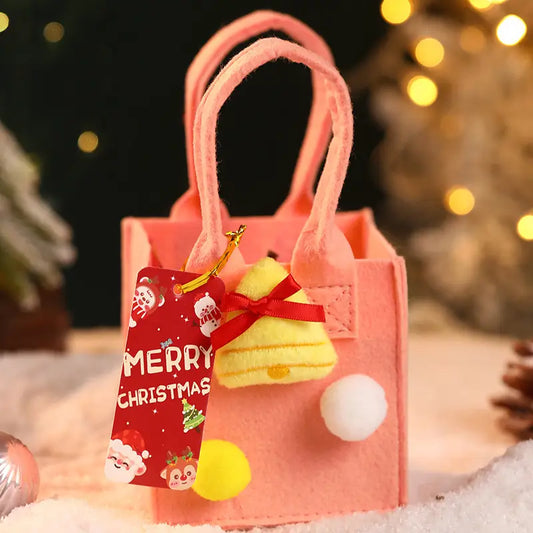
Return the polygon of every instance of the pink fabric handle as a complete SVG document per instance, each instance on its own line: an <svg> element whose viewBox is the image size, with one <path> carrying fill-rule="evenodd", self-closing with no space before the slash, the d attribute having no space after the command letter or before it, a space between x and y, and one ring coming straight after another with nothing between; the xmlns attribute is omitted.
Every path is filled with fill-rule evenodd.
<svg viewBox="0 0 533 533"><path fill-rule="evenodd" d="M257 11L236 20L223 28L212 37L199 52L188 69L185 81L185 112L184 119L189 188L183 196L176 201L171 210L170 218L199 217L200 207L193 151L193 134L194 120L197 108L209 81L222 61L235 46L268 30L277 30L283 32L306 48L315 52L333 64L334 60L329 48L323 39L309 27L293 17L273 11ZM313 186L329 140L330 124L325 88L318 75L313 73L312 80L314 95L306 132L296 165L293 179L288 197L279 209L278 213L309 213L313 199Z"/></svg>
<svg viewBox="0 0 533 533"><path fill-rule="evenodd" d="M222 253L227 242L223 234L218 191L216 153L216 128L219 111L234 89L254 70L264 64L282 57L306 65L319 76L327 92L327 99L333 134L310 214L295 246L290 267L301 273L296 278L301 284L319 278L329 266L335 270L348 272L353 261L353 255L348 243L334 222L336 209L349 162L353 139L353 121L350 97L346 84L335 67L318 55L296 44L276 38L260 39L234 57L218 75L206 92L198 108L194 128L194 157L197 175L202 214L202 231L190 255L188 266L192 271L205 271ZM242 264L242 258L235 252L231 259ZM249 173L253 180L253 167Z"/></svg>

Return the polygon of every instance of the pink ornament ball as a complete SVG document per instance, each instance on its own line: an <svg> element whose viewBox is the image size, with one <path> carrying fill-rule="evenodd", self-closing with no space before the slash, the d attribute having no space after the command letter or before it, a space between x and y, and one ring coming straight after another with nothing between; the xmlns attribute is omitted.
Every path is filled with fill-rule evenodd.
<svg viewBox="0 0 533 533"><path fill-rule="evenodd" d="M31 503L36 499L39 487L39 471L35 460L33 456L26 446L19 440L8 434L0 431L0 517L7 516L14 508Z"/></svg>

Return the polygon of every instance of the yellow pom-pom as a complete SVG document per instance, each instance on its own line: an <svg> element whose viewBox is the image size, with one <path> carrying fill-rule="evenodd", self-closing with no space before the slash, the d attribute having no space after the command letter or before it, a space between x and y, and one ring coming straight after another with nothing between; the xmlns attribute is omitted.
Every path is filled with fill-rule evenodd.
<svg viewBox="0 0 533 533"><path fill-rule="evenodd" d="M212 501L222 501L235 497L244 490L251 480L250 466L246 457L239 447L230 442L221 440L207 440L202 443L196 480L192 488L202 498Z"/></svg>

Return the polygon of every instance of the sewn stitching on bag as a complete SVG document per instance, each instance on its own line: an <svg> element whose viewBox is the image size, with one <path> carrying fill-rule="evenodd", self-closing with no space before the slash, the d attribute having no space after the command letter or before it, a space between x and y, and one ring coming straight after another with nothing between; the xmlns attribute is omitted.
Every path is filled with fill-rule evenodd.
<svg viewBox="0 0 533 533"><path fill-rule="evenodd" d="M329 334L354 333L352 328L354 311L351 295L351 285L330 285L326 286L316 286L303 288L312 303L322 304L325 310L326 316L326 329ZM341 299L345 299L346 309L346 314L340 316L331 311L331 307ZM329 300L325 297L321 297L316 293L323 292L326 290L330 292L336 289L341 289L334 298Z"/></svg>
<svg viewBox="0 0 533 533"><path fill-rule="evenodd" d="M394 296L396 312L396 334L395 345L396 359L395 363L396 379L396 406L395 404L396 419L398 423L398 431L396 440L398 457L397 464L399 469L397 479L398 494L397 497L399 503L402 499L402 493L406 488L402 488L405 484L405 469L401 470L403 475L399 475L402 463L402 459L405 453L399 438L401 425L401 420L405 426L405 399L400 396L404 388L400 384L400 378L403 378L402 370L405 371L403 359L403 340L404 336L403 325L404 318L402 314L403 307L401 299L405 297L404 291L406 292L405 280L400 262L397 261L393 263L393 276ZM406 446L404 441L403 446Z"/></svg>
<svg viewBox="0 0 533 533"><path fill-rule="evenodd" d="M293 520L297 522L301 522L301 519L316 518L321 518L329 516L336 516L354 513L353 509L342 509L337 511L328 511L321 513L306 513L288 516L284 514L274 515L263 515L248 517L243 517L247 520L268 519L282 519L287 520L286 524ZM242 524L242 520L237 520L233 519L234 524L229 524L227 523L231 516L228 515L214 519L213 525L218 525L222 523L226 526L234 527L235 524ZM364 512L384 510L389 510L388 508L378 509L372 508L374 509L363 509L356 512ZM193 522L188 525L199 525L204 524L204 522ZM267 527L276 527L274 526L264 526ZM285 524L277 524L281 526Z"/></svg>

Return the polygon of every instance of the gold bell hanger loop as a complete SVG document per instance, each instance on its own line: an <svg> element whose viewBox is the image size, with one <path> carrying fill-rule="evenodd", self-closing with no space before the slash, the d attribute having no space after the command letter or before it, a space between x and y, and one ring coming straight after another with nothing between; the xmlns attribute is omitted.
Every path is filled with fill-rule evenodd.
<svg viewBox="0 0 533 533"><path fill-rule="evenodd" d="M217 276L227 263L231 255L238 246L241 239L246 229L246 225L241 225L237 231L230 231L225 234L228 239L227 247L222 255L211 270L192 280L186 283L174 285L173 290L174 294L178 296L194 290L207 283L212 276Z"/></svg>

